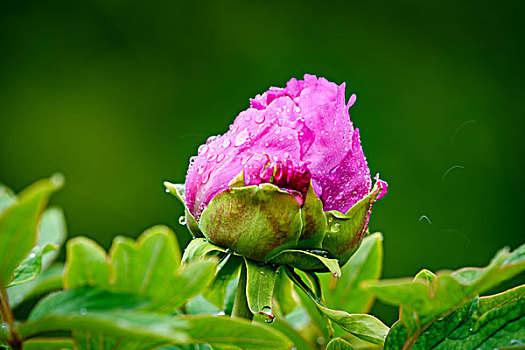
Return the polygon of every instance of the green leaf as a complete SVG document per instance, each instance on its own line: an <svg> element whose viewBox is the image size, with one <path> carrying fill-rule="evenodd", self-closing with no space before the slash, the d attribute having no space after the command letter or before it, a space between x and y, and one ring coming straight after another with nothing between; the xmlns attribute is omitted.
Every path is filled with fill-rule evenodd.
<svg viewBox="0 0 525 350"><path fill-rule="evenodd" d="M329 319L340 326L344 330L359 338L371 343L382 345L388 332L389 328L376 318L370 315L364 314L350 314L343 311L335 310L330 309L323 305L321 301L317 298L315 294L299 276L290 269L284 269L296 284L310 299L315 305L319 311Z"/></svg>
<svg viewBox="0 0 525 350"><path fill-rule="evenodd" d="M103 248L87 238L78 237L68 241L65 280L65 287L70 288L89 285L119 292L126 292L142 295L153 300L149 309L161 313L170 313L194 296L198 294L209 284L215 273L216 263L210 260L204 260L188 264L178 269L180 261L180 252L173 232L165 226L155 226L145 232L136 242L128 238L120 237L115 238L108 258Z"/></svg>
<svg viewBox="0 0 525 350"><path fill-rule="evenodd" d="M28 187L19 194L17 202L4 208L0 215L0 251L0 283L6 286L12 279L12 274L15 269L26 257L37 242L37 226L44 208L47 203L49 196L63 185L63 177L59 175L55 175L48 179L44 179L36 182ZM7 202L4 198L3 203Z"/></svg>
<svg viewBox="0 0 525 350"><path fill-rule="evenodd" d="M34 338L23 343L23 349L26 350L73 350L74 346L72 338Z"/></svg>
<svg viewBox="0 0 525 350"><path fill-rule="evenodd" d="M67 289L84 286L95 286L108 288L109 284L109 268L106 253L102 247L92 240L85 237L76 237L68 241L66 248L66 264L64 274L64 287Z"/></svg>
<svg viewBox="0 0 525 350"><path fill-rule="evenodd" d="M320 275L323 284L323 288L326 304L335 309L344 310L350 313L367 313L370 309L374 301L374 297L372 293L359 288L359 283L365 280L377 280L380 276L382 267L383 255L383 238L380 232L365 237L360 247L356 252L343 267L341 277L336 278L327 274Z"/></svg>
<svg viewBox="0 0 525 350"><path fill-rule="evenodd" d="M399 322L392 329L386 340L385 349L411 349L415 350L432 349L491 349L509 347L525 344L525 285L493 296L477 298L464 305L452 313L431 324L419 334L409 335L405 327Z"/></svg>
<svg viewBox="0 0 525 350"><path fill-rule="evenodd" d="M12 282L7 286L8 288L14 286L34 280L42 270L42 261L45 254L52 251L56 250L56 246L48 243L43 246L35 246L31 251L31 252L14 271L14 278Z"/></svg>
<svg viewBox="0 0 525 350"><path fill-rule="evenodd" d="M306 251L290 249L287 249L272 257L268 262L272 264L286 265L303 270L324 271L329 270L334 276L341 277L341 272L338 261L337 259L331 259L318 254Z"/></svg>
<svg viewBox="0 0 525 350"><path fill-rule="evenodd" d="M166 288L171 288L171 290L165 291L157 289L152 290L151 296L154 300L150 309L160 313L170 313L184 304L190 299L197 295L205 288L209 285L213 278L215 273L217 264L215 260L204 260L193 262L182 267L170 276L166 276L167 281Z"/></svg>
<svg viewBox="0 0 525 350"><path fill-rule="evenodd" d="M274 292L274 298L279 306L280 311L283 315L287 315L293 311L297 305L297 302L294 298L293 293L293 282L287 277L286 273L279 273L276 278Z"/></svg>
<svg viewBox="0 0 525 350"><path fill-rule="evenodd" d="M99 333L109 335L113 338L122 337L136 341L148 340L149 343L157 344L161 342L185 342L188 338L186 334L177 330L180 325L167 316L150 314L142 311L151 301L133 294L115 293L98 288L90 287L82 287L52 294L39 302L31 312L26 323L20 325L19 330L21 335L25 338L44 333L65 330L83 331L95 334Z"/></svg>
<svg viewBox="0 0 525 350"><path fill-rule="evenodd" d="M109 335L113 338L122 339L118 348L124 344L132 345L133 342L141 344L140 349L147 349L170 343L209 343L213 345L233 345L248 349L266 349L270 348L285 349L290 347L290 341L279 333L267 327L241 320L230 319L229 317L191 316L180 316L172 317L147 313L140 311L148 302L142 298L131 294L114 293L97 288L85 287L54 294L41 301L30 314L28 322L20 325L20 333L25 338L50 331L71 330L80 330Z"/></svg>
<svg viewBox="0 0 525 350"><path fill-rule="evenodd" d="M437 319L457 309L476 296L495 286L505 280L511 278L525 270L525 244L511 253L506 249L499 252L486 268L466 268L453 272L445 271L439 272L435 275L425 269L413 280L402 279L377 281L367 281L360 284L364 289L373 293L385 303L393 305L400 305L400 320L407 329L409 335L416 334Z"/></svg>
<svg viewBox="0 0 525 350"><path fill-rule="evenodd" d="M208 288L204 290L202 294L206 299L222 310L224 307L227 285L238 276L239 269L243 261L240 257L230 254L221 262L217 269L217 271L213 281Z"/></svg>
<svg viewBox="0 0 525 350"><path fill-rule="evenodd" d="M270 327L277 330L291 340L294 345L295 349L308 350L314 350L318 348L315 345L309 342L297 331L289 324L280 318L276 318L273 323L271 323Z"/></svg>
<svg viewBox="0 0 525 350"><path fill-rule="evenodd" d="M261 265L249 259L245 259L247 274L246 295L250 311L254 314L260 314L266 316L268 321L273 321L274 318L272 304L272 299L276 276L277 276L275 268L269 265Z"/></svg>
<svg viewBox="0 0 525 350"><path fill-rule="evenodd" d="M111 276L112 276L111 289L120 292L130 292L154 298L160 302L167 302L176 292L186 287L173 288L180 285L174 284L175 272L180 264L180 250L174 234L168 227L159 225L149 229L140 236L136 242L129 238L119 236L114 239L109 255Z"/></svg>
<svg viewBox="0 0 525 350"><path fill-rule="evenodd" d="M333 338L328 344L326 348L326 350L354 350L355 348L349 343L345 340L341 338Z"/></svg>
<svg viewBox="0 0 525 350"><path fill-rule="evenodd" d="M60 251L59 250L64 243L67 235L67 228L63 211L59 208L53 207L46 210L42 216L39 225L39 236L38 245L41 246L49 243L54 245L57 249L44 255L42 262L42 268L45 269L51 265L54 262Z"/></svg>
<svg viewBox="0 0 525 350"><path fill-rule="evenodd" d="M16 203L17 199L15 195L11 189L7 187L0 183L0 214L8 207Z"/></svg>
<svg viewBox="0 0 525 350"><path fill-rule="evenodd" d="M231 345L247 349L265 349L290 349L292 345L290 341L285 336L269 327L256 323L252 323L245 320L226 317L206 316L178 316L173 319L187 321L187 328L183 328L194 342L209 343L214 347L217 345Z"/></svg>
<svg viewBox="0 0 525 350"><path fill-rule="evenodd" d="M62 288L62 284L63 264L55 264L50 267L41 273L32 281L7 288L7 292L11 307L15 308L23 302L23 301L35 298L41 296L50 292L58 290Z"/></svg>

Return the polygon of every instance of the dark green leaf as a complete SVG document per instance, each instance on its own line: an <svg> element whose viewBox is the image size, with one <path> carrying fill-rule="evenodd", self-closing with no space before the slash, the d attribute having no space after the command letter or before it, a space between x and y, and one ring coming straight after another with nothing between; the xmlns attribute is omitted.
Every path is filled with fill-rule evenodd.
<svg viewBox="0 0 525 350"><path fill-rule="evenodd" d="M6 286L12 279L12 274L15 269L26 257L37 242L37 226L44 208L47 203L49 196L63 185L63 179L61 175L56 175L48 179L44 179L36 182L21 192L16 203L4 208L0 215L0 251L0 283Z"/></svg>
<svg viewBox="0 0 525 350"><path fill-rule="evenodd" d="M440 319L421 331L410 336L402 323L398 322L392 329L386 340L385 349L412 349L416 350L437 349L494 349L525 344L525 285L502 293L488 297L477 298L464 305L451 314Z"/></svg>
<svg viewBox="0 0 525 350"><path fill-rule="evenodd" d="M376 233L369 236L365 237L360 247L356 252L343 267L340 279L326 274L321 275L326 304L335 309L343 310L352 313L367 313L372 306L374 297L372 293L359 288L359 283L365 280L377 280L380 276L382 267L383 253L382 237L381 233Z"/></svg>
<svg viewBox="0 0 525 350"><path fill-rule="evenodd" d="M281 318L276 318L274 322L270 326L280 332L287 337L292 341L296 349L307 350L314 350L318 348L315 345L309 342L297 331L290 325L286 322L280 319Z"/></svg>
<svg viewBox="0 0 525 350"><path fill-rule="evenodd" d="M355 348L349 343L345 340L341 338L336 338L331 340L328 344L326 348L326 350L354 350Z"/></svg>
<svg viewBox="0 0 525 350"><path fill-rule="evenodd" d="M460 307L477 295L514 276L525 270L525 244L511 253L506 249L499 252L486 268L466 268L453 272L443 271L435 275L425 269L413 280L402 279L396 280L370 281L362 283L363 287L373 293L385 303L401 306L400 319L407 328L409 335L415 334L437 319Z"/></svg>

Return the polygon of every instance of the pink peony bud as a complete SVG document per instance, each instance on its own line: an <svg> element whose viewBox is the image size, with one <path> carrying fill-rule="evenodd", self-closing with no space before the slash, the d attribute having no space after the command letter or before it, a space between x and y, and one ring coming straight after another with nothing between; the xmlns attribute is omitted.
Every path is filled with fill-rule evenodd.
<svg viewBox="0 0 525 350"><path fill-rule="evenodd" d="M193 227L192 232L200 231L215 244L224 246L255 260L270 261L285 249L323 249L344 263L357 248L367 228L372 203L386 193L386 183L378 179L373 191L370 173L361 146L358 129L354 129L348 110L355 101L355 94L345 103L345 83L339 86L322 78L306 74L303 80L290 79L285 88L272 88L251 100L250 107L239 115L224 135L209 138L206 144L199 147L198 155L191 160L186 178L184 199ZM286 196L291 196L296 202L289 202ZM273 214L272 207L280 212Z"/></svg>

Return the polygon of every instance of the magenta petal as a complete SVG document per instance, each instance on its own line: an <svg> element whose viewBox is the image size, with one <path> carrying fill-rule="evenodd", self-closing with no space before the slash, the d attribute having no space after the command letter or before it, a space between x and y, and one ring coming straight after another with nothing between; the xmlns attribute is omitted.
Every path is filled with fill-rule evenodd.
<svg viewBox="0 0 525 350"><path fill-rule="evenodd" d="M353 132L351 147L347 152L343 160L329 172L329 176L323 177L320 184L323 190L321 198L324 204L324 210L336 210L344 213L370 192L371 186L371 179L369 170L362 149L359 136L359 130L357 129Z"/></svg>
<svg viewBox="0 0 525 350"><path fill-rule="evenodd" d="M283 189L301 195L305 194L311 181L314 191L322 199L324 211L335 210L344 212L370 192L371 182L370 174L360 143L358 129L354 130L348 110L355 103L356 97L352 95L347 104L345 100L345 84L338 85L313 75L305 75L303 80L291 79L283 89L274 87L250 100L250 108L240 113L227 133L219 137L211 139L199 148L199 153L190 163L186 180L186 203L191 213L197 218L212 198L219 192L228 187L228 183L243 170L246 184L256 184L272 182ZM386 193L386 182L382 187L379 198Z"/></svg>

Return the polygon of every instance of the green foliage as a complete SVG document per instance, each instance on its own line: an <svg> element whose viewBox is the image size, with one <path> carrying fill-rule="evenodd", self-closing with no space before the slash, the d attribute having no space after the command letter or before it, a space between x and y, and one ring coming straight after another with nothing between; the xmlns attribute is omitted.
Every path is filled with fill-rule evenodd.
<svg viewBox="0 0 525 350"><path fill-rule="evenodd" d="M354 350L355 348L349 343L345 340L341 338L335 338L329 342L326 348L326 350Z"/></svg>
<svg viewBox="0 0 525 350"><path fill-rule="evenodd" d="M350 314L346 312L338 310L333 310L326 307L318 296L319 292L313 292L304 280L290 268L284 269L290 277L310 298L310 299L321 313L331 321L335 323L344 330L359 338L372 343L382 345L388 332L389 328L376 318L370 315L364 314Z"/></svg>
<svg viewBox="0 0 525 350"><path fill-rule="evenodd" d="M350 313L364 313L368 312L374 302L374 297L372 293L359 288L359 283L365 280L377 280L380 276L382 268L383 252L382 237L381 233L375 233L364 238L360 247L356 252L343 267L341 275L339 278L334 277L327 274L322 275L321 278L326 304L333 308L337 309L344 310Z"/></svg>
<svg viewBox="0 0 525 350"><path fill-rule="evenodd" d="M385 342L385 349L398 349L411 347L412 350L435 349L491 349L523 345L525 338L525 285L496 295L486 297L476 298L462 306L454 312L438 320L425 329L417 339L412 343L405 327L399 322L393 327Z"/></svg>
<svg viewBox="0 0 525 350"><path fill-rule="evenodd" d="M504 249L497 253L489 265L484 268L465 268L454 272L444 271L436 275L427 270L422 270L412 281L404 279L398 280L369 281L362 284L365 289L373 293L384 302L400 306L400 323L404 326L407 338L405 347L409 348L429 325L440 318L445 316L456 310L480 294L525 270L525 245L522 245L513 252ZM392 337L404 338L398 334L403 331L397 326L395 333Z"/></svg>
<svg viewBox="0 0 525 350"><path fill-rule="evenodd" d="M0 220L0 259L0 283L4 286L9 284L13 279L13 273L15 270L31 252L38 240L37 229L41 215L50 195L63 185L63 179L61 175L56 175L50 178L38 181L21 192L16 199L10 193L4 189L2 192ZM29 278L26 274L24 278Z"/></svg>
<svg viewBox="0 0 525 350"><path fill-rule="evenodd" d="M62 288L63 264L55 264L42 272L32 281L7 288L8 297L11 307L15 308L26 300L30 300L48 293Z"/></svg>

